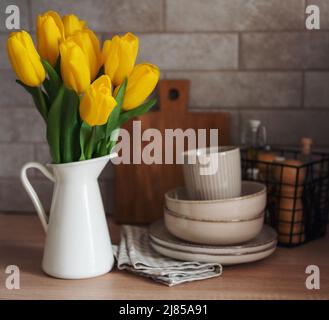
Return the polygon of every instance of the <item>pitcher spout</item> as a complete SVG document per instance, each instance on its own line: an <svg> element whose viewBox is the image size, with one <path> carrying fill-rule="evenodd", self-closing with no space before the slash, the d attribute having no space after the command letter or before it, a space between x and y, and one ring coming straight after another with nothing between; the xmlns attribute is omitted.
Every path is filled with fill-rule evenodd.
<svg viewBox="0 0 329 320"><path fill-rule="evenodd" d="M109 161L111 159L117 156L116 152L105 156L82 161L74 162L59 164L48 164L49 167L52 168L56 181L63 180L71 180L75 178L80 179L84 177L90 177L97 178L101 173L106 165Z"/></svg>

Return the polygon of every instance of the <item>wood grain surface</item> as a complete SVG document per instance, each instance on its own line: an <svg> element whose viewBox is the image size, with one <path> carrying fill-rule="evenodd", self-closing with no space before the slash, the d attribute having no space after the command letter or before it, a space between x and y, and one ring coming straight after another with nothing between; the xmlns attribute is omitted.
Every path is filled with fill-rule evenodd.
<svg viewBox="0 0 329 320"><path fill-rule="evenodd" d="M115 220L119 223L148 223L156 220L163 215L164 193L175 187L183 185L183 177L181 165L171 164L123 164L115 166ZM166 129L175 129L179 128L183 130L190 128L197 129L207 129L207 136L209 133L209 129L219 129L219 144L224 145L229 144L229 113L191 112L187 108L189 89L189 80L161 80L159 86L159 110L153 111L135 119L136 120L141 120L141 126L142 132L150 128L158 129L162 135L162 149L163 161L165 158L165 153L170 148L165 148L164 133ZM132 120L123 127L131 133L133 130ZM132 145L138 145L137 141L130 145L132 158L135 151ZM142 142L143 149L149 142ZM174 151L173 155L175 160L176 155ZM189 147L185 144L185 150Z"/></svg>
<svg viewBox="0 0 329 320"><path fill-rule="evenodd" d="M33 215L7 214L0 214L0 299L142 299L253 299L329 299L329 236L292 249L284 248L278 248L274 254L265 260L249 264L225 267L222 275L216 278L179 285L170 288L147 279L126 272L115 269L108 274L96 278L83 280L63 280L52 278L43 273L40 266L42 257L45 236L38 218ZM5 270L7 265L16 265L20 268L21 278L21 288L17 290L8 290L5 286L6 275ZM320 290L309 290L305 288L305 280L308 275L305 272L306 266L311 264L319 266L320 270ZM110 230L112 241L117 244L119 240L119 227L110 220Z"/></svg>

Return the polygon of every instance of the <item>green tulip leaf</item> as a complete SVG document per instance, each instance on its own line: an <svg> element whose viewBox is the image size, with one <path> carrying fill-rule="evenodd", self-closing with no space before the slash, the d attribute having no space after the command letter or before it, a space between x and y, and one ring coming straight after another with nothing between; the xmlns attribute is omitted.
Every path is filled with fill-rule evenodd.
<svg viewBox="0 0 329 320"><path fill-rule="evenodd" d="M51 92L51 84L50 80L46 78L43 83L43 86L45 90L48 94Z"/></svg>
<svg viewBox="0 0 329 320"><path fill-rule="evenodd" d="M110 115L107 123L106 134L106 140L108 140L109 139L112 132L117 126L121 111L127 84L127 79L125 79L123 83L121 85L115 98L117 103L116 107L113 110Z"/></svg>
<svg viewBox="0 0 329 320"><path fill-rule="evenodd" d="M86 160L93 158L93 156L97 146L97 142L99 141L96 141L97 135L96 130L97 132L97 126L93 126L92 128L91 126L91 133L88 140L85 150L85 156Z"/></svg>
<svg viewBox="0 0 329 320"><path fill-rule="evenodd" d="M97 156L100 156L101 147L102 145L102 141L98 141L98 143L96 143L95 152Z"/></svg>
<svg viewBox="0 0 329 320"><path fill-rule="evenodd" d="M122 127L121 126L132 118L135 117L140 116L147 112L156 104L157 100L155 99L151 99L151 100L145 103L134 109L121 113L118 123L118 127Z"/></svg>
<svg viewBox="0 0 329 320"><path fill-rule="evenodd" d="M108 147L107 149L108 142L113 131L113 130L117 128L120 115L122 107L124 96L127 84L127 79L125 79L123 83L121 85L119 89L115 98L117 103L117 104L112 111L109 117L106 125L106 129L105 138L102 142L102 144L99 153L100 151L99 156L103 156L108 154Z"/></svg>
<svg viewBox="0 0 329 320"><path fill-rule="evenodd" d="M79 97L75 91L66 88L63 100L63 105L61 119L61 148L62 162L66 163L69 162L76 161L80 154L80 150L79 137L80 133L79 108Z"/></svg>
<svg viewBox="0 0 329 320"><path fill-rule="evenodd" d="M87 143L91 134L91 129L93 128L89 126L86 122L82 122L80 129L80 150L81 152L80 159L78 160L83 161L81 160L86 160L86 154L85 154Z"/></svg>
<svg viewBox="0 0 329 320"><path fill-rule="evenodd" d="M85 154L86 160L90 159L94 156L93 155L95 149L96 143L96 126L93 126L91 129L91 134L90 134L88 142L86 147Z"/></svg>
<svg viewBox="0 0 329 320"><path fill-rule="evenodd" d="M56 97L52 103L48 113L47 130L47 138L54 164L55 163L61 163L60 137L61 139L61 118L63 103L65 92L65 87L61 86Z"/></svg>
<svg viewBox="0 0 329 320"><path fill-rule="evenodd" d="M49 103L47 95L42 91L40 87L31 87L26 85L19 80L16 80L16 84L17 83L23 87L27 92L31 94L34 102L39 112L45 121L47 122L48 111L48 107Z"/></svg>
<svg viewBox="0 0 329 320"><path fill-rule="evenodd" d="M110 154L111 153L113 149L116 144L118 137L118 133L120 132L120 128L115 128L117 129L113 130L112 134L109 141L108 140L107 149L108 154ZM118 130L117 132L115 131Z"/></svg>
<svg viewBox="0 0 329 320"><path fill-rule="evenodd" d="M103 140L104 139L105 139L106 132L106 128L103 124L103 126L96 126L95 140L96 142L97 143Z"/></svg>
<svg viewBox="0 0 329 320"><path fill-rule="evenodd" d="M41 61L48 75L48 78L44 81L43 85L46 90L51 101L52 101L56 98L58 90L60 89L62 83L60 77L53 67L46 60L42 59Z"/></svg>
<svg viewBox="0 0 329 320"><path fill-rule="evenodd" d="M61 56L59 55L56 61L54 68L60 78L61 78Z"/></svg>

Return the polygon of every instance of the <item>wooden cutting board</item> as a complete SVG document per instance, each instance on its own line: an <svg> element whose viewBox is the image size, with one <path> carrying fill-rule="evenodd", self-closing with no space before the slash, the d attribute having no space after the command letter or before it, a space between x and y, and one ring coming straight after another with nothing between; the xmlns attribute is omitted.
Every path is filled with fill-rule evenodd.
<svg viewBox="0 0 329 320"><path fill-rule="evenodd" d="M173 129L180 128L184 130L188 128L199 129L219 129L219 143L222 145L229 145L229 114L220 112L191 112L187 107L189 91L189 80L161 80L159 84L158 96L159 108L133 120L141 120L141 124L142 132L149 128L155 128L160 130L162 135L162 151L163 164L121 164L115 166L115 201L114 205L115 209L114 216L117 223L143 224L153 222L162 216L164 203L164 193L171 189L184 184L182 169L182 165L168 164L164 164L165 154L165 142L164 135L165 129ZM131 120L123 127L131 133L133 128ZM131 160L133 155L132 145L138 143L136 139L134 142L130 143L131 151ZM142 148L149 144L149 142L142 142Z"/></svg>

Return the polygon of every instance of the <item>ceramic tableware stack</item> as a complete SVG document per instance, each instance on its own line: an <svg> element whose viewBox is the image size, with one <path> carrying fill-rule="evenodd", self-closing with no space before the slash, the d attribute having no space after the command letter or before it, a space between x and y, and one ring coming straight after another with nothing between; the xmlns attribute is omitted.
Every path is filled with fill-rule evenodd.
<svg viewBox="0 0 329 320"><path fill-rule="evenodd" d="M263 184L251 181L241 181L241 161L239 147L214 147L208 148L191 150L184 152L184 163L183 167L185 183L185 187L179 187L169 191L165 195L164 220L153 224L150 228L150 241L153 248L164 255L177 259L216 262L223 264L232 264L249 262L263 259L274 252L277 242L276 232L268 226L264 226L264 212L266 205L266 188Z"/></svg>

